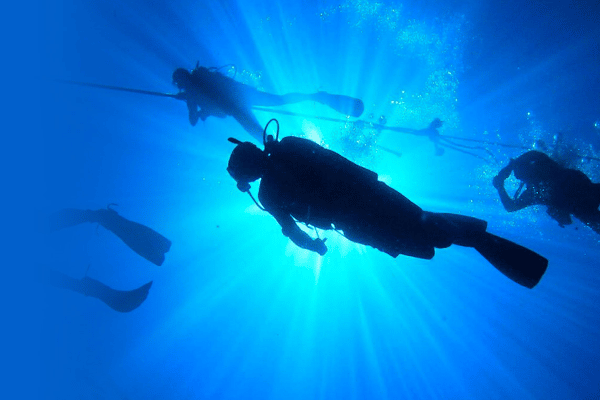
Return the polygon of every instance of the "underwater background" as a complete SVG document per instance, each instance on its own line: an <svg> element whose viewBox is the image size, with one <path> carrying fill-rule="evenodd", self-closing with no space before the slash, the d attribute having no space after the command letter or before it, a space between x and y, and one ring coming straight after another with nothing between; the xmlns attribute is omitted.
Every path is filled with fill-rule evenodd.
<svg viewBox="0 0 600 400"><path fill-rule="evenodd" d="M33 105L42 121L39 141L42 165L35 175L43 183L31 203L40 218L62 208L101 209L114 202L120 215L158 230L174 243L160 268L141 258L105 229L89 223L51 234L42 253L44 264L75 278L92 277L116 289L129 290L154 281L147 300L132 313L117 313L96 299L62 289L45 287L32 305L40 325L31 347L40 357L28 372L40 380L22 384L21 395L38 390L42 398L65 399L595 399L600 397L600 237L579 222L561 229L540 206L508 214L501 204L490 180L510 159L543 142L551 145L559 134L574 154L573 164L600 183L600 111L600 8L596 1L294 1L130 1L63 1L40 4L38 64L43 92ZM326 91L361 98L366 105L361 124L312 101L256 112L261 125L277 117L283 136L296 135L309 138L380 174L381 179L427 211L460 213L488 220L490 232L524 245L550 259L547 273L532 291L504 277L472 249L455 246L437 251L433 261L391 256L348 241L335 232L320 232L330 249L324 257L298 248L282 235L278 223L238 190L225 168L233 146L226 139L254 140L232 119L210 118L191 127L184 103L173 99L62 84L58 78L175 94L170 75L178 66L191 69L197 64L214 67L242 82L273 93ZM445 121L440 133L448 140L437 146L427 138L370 125L424 129L435 117ZM277 114L278 109L301 115Z"/></svg>

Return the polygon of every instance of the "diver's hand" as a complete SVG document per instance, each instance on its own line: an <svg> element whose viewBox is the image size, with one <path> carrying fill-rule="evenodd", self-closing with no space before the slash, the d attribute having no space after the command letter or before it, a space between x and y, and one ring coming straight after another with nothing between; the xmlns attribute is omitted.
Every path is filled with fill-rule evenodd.
<svg viewBox="0 0 600 400"><path fill-rule="evenodd" d="M320 255L322 256L327 252L327 248L325 244L326 238L324 239L317 239L313 240L313 248L312 250L316 252Z"/></svg>

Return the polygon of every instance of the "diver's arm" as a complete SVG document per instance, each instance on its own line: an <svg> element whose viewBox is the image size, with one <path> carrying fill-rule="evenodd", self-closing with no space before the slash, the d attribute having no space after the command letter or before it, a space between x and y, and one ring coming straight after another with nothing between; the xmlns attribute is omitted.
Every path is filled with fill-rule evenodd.
<svg viewBox="0 0 600 400"><path fill-rule="evenodd" d="M317 253L323 255L328 251L324 240L318 239L313 239L305 232L300 229L292 217L288 214L273 212L269 211L275 218L282 228L282 233L298 246L300 247Z"/></svg>
<svg viewBox="0 0 600 400"><path fill-rule="evenodd" d="M514 199L509 196L504 186L504 181L506 178L503 174L503 169L493 180L493 186L497 189L501 202L507 212L513 212L521 209L527 207L523 203L518 201L521 198ZM524 191L527 192L527 189Z"/></svg>
<svg viewBox="0 0 600 400"><path fill-rule="evenodd" d="M500 170L498 174L494 177L492 182L495 188L498 189L504 186L504 182L511 174L514 168L514 163L515 163L514 159L510 159L509 164L505 167Z"/></svg>
<svg viewBox="0 0 600 400"><path fill-rule="evenodd" d="M516 201L511 198L510 197L506 191L506 190L503 183L503 181L501 186L497 186L495 185L499 195L501 201L506 211L511 212L516 211L520 209L515 206Z"/></svg>
<svg viewBox="0 0 600 400"><path fill-rule="evenodd" d="M517 211L530 206L541 203L535 201L535 197L534 195L535 189L527 185L526 189L519 194L515 199L511 198L506 191L506 190L502 181L502 185L497 188L501 201L506 211L511 212Z"/></svg>

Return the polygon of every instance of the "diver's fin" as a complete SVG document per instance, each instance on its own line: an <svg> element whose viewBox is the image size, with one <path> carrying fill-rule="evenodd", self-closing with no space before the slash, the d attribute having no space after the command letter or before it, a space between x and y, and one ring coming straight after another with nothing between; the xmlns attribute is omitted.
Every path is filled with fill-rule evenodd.
<svg viewBox="0 0 600 400"><path fill-rule="evenodd" d="M81 291L84 295L94 297L99 299L113 309L120 312L130 312L138 307L144 302L148 295L149 290L153 282L151 281L136 289L128 291L122 291L113 289L106 285L96 280L86 276L81 281Z"/></svg>
<svg viewBox="0 0 600 400"><path fill-rule="evenodd" d="M97 210L98 216L98 222L116 235L133 250L140 255L158 266L162 265L165 259L165 253L169 251L172 242L157 232L146 226L129 220L119 215L113 209Z"/></svg>
<svg viewBox="0 0 600 400"><path fill-rule="evenodd" d="M548 260L540 255L522 246L500 237L494 235L487 232L485 232L472 239L474 248L499 271L510 279L519 284L528 288L532 288L539 282L546 270L548 264Z"/></svg>
<svg viewBox="0 0 600 400"><path fill-rule="evenodd" d="M317 101L328 106L333 109L343 114L355 117L360 117L364 110L364 103L359 99L344 95L331 94L324 92L319 92L315 95L316 101Z"/></svg>

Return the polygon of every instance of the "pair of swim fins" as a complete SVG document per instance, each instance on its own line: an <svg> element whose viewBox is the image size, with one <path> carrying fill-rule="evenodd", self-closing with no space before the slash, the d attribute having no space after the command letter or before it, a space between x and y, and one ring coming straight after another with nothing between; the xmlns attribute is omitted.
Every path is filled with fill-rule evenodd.
<svg viewBox="0 0 600 400"><path fill-rule="evenodd" d="M55 213L50 220L50 230L57 230L87 222L92 223L98 223L112 232L136 253L158 266L162 265L165 259L165 254L171 248L171 241L149 227L127 219L121 216L114 210L108 208L96 210L64 209ZM128 312L138 307L147 297L152 281L136 289L128 291L115 290L100 282L86 276L81 281L56 272L52 272L51 283L55 286L66 288L101 300L114 310L122 312Z"/></svg>

